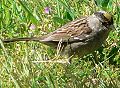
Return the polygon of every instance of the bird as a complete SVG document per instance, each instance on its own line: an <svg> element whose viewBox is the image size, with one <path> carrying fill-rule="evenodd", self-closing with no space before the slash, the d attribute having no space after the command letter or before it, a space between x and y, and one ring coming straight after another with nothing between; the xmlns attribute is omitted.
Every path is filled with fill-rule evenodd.
<svg viewBox="0 0 120 88"><path fill-rule="evenodd" d="M110 31L114 29L114 27L113 16L109 13L105 11L97 11L92 14L87 16L82 16L70 22L69 22L61 27L50 33L49 34L38 37L27 37L21 38L5 39L1 40L4 42L2 43L7 43L19 41L37 41L44 44L54 48L57 49L58 46L61 46L60 53L60 55L64 55L69 57L73 55L79 55L77 56L82 57L93 52L99 48L104 43L108 36Z"/></svg>

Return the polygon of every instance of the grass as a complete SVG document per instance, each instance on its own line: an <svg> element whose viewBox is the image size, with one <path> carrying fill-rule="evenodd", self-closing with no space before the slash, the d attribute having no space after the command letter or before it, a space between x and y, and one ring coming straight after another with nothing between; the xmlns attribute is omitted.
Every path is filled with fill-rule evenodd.
<svg viewBox="0 0 120 88"><path fill-rule="evenodd" d="M84 15L89 15L96 11L101 10L106 10L114 15L114 23L116 30L111 32L106 42L101 48L94 52L99 62L94 65L92 61L94 57L90 54L86 56L81 59L79 57L73 58L72 64L50 63L45 63L33 62L36 61L46 60L48 59L53 60L57 60L56 52L51 48L45 45L41 44L37 42L16 42L8 44L5 44L0 40L0 88L119 88L120 86L120 29L120 25L119 27L120 19L120 4L119 0L32 0L34 1L28 0L1 0L0 5L0 39L19 37L25 37L40 36L48 33L53 31L63 25L69 21L74 20L74 19ZM45 13L44 10L47 7L51 8L49 14ZM32 24L35 27L30 28ZM65 57L60 57L63 58Z"/></svg>

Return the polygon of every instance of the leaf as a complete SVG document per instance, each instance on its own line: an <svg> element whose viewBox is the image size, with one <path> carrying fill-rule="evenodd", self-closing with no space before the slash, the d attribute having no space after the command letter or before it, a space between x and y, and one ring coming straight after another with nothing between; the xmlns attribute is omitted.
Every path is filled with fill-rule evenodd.
<svg viewBox="0 0 120 88"><path fill-rule="evenodd" d="M58 17L54 16L56 17L53 17L53 20L56 24L56 22L62 24L64 24L64 20L62 18Z"/></svg>
<svg viewBox="0 0 120 88"><path fill-rule="evenodd" d="M107 7L107 6L109 2L109 0L102 0L102 7Z"/></svg>
<svg viewBox="0 0 120 88"><path fill-rule="evenodd" d="M110 64L114 64L114 66L117 62L115 59L116 56L118 52L119 48L117 47L113 47L108 56L106 57L109 58L109 62Z"/></svg>
<svg viewBox="0 0 120 88"><path fill-rule="evenodd" d="M66 11L64 15L64 18L67 19L71 20L72 22L73 19L69 12Z"/></svg>
<svg viewBox="0 0 120 88"><path fill-rule="evenodd" d="M94 0L95 4L98 6L102 5L101 4L101 0Z"/></svg>
<svg viewBox="0 0 120 88"><path fill-rule="evenodd" d="M110 57L118 52L119 48L117 47L113 47L108 56L106 57Z"/></svg>
<svg viewBox="0 0 120 88"><path fill-rule="evenodd" d="M95 4L99 7L100 7L105 10L107 7L110 0L94 0Z"/></svg>
<svg viewBox="0 0 120 88"><path fill-rule="evenodd" d="M37 18L31 13L30 9L27 8L24 3L20 0L18 0L21 5L28 14L29 17L30 15L30 21L31 19L32 23L36 24L37 22Z"/></svg>

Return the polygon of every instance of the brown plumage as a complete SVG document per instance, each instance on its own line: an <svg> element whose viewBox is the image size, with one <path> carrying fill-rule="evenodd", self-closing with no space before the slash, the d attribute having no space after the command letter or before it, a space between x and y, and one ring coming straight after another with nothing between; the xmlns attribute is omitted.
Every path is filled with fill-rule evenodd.
<svg viewBox="0 0 120 88"><path fill-rule="evenodd" d="M38 41L52 47L57 48L59 42L61 41L62 48L62 52L60 53L70 56L76 54L80 56L81 57L85 55L94 51L99 48L106 39L107 38L109 33L113 26L113 20L112 16L108 13L104 11L98 11L92 15L80 18L70 22L60 28L59 28L55 31L46 35L40 37L24 38L19 38L9 39L3 40L3 42L8 43L8 42L23 41Z"/></svg>

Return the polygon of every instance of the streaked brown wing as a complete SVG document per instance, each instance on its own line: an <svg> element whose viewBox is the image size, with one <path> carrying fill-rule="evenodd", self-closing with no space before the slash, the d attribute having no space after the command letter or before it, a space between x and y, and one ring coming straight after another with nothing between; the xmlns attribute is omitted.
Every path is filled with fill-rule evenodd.
<svg viewBox="0 0 120 88"><path fill-rule="evenodd" d="M85 39L87 37L85 36L89 34L93 31L92 30L88 25L87 18L85 17L81 19L78 19L67 24L57 30L56 31L49 34L47 36L43 36L42 41L45 42L53 42L54 41L55 42L59 42L62 38L62 42L72 42L81 41Z"/></svg>

